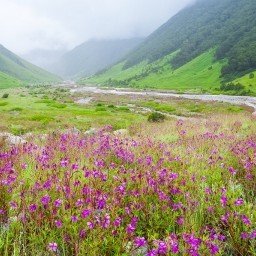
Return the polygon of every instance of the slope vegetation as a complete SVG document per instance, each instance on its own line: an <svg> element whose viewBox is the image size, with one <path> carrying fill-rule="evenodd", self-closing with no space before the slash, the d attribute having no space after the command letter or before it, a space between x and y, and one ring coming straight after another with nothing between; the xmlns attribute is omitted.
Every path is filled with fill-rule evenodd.
<svg viewBox="0 0 256 256"><path fill-rule="evenodd" d="M194 5L185 9L172 18L147 38L143 44L130 54L126 61L124 68L127 68L139 63L144 60L154 61L170 53L180 49L179 53L172 60L172 66L176 68L180 67L209 49L217 46L215 57L219 60L227 58L229 62L222 69L222 75L228 79L256 69L256 0L200 0Z"/></svg>
<svg viewBox="0 0 256 256"><path fill-rule="evenodd" d="M16 87L20 85L21 83L20 81L15 78L11 77L4 73L0 72L0 89L4 89L12 87Z"/></svg>
<svg viewBox="0 0 256 256"><path fill-rule="evenodd" d="M251 79L246 82L249 74L256 70L256 1L252 0L199 0L193 5L186 8L173 17L153 33L147 38L119 64L112 67L108 70L103 71L96 76L87 80L82 80L82 83L102 83L110 85L116 85L142 87L173 89L179 90L196 88L202 90L214 91L215 89L219 89L221 84L225 84L234 81L245 81L245 90L249 90L247 86L256 87L255 79ZM251 91L256 91L256 88L251 88Z"/></svg>
<svg viewBox="0 0 256 256"><path fill-rule="evenodd" d="M170 64L170 62L178 53L178 52L168 55L157 61L150 63L144 62L124 70L123 69L125 62L120 63L114 66L110 69L94 77L80 81L85 84L90 83L102 84L114 86L129 86L141 88L149 88L181 90L188 90L195 89L202 91L212 91L219 87L221 83L220 72L223 65L225 65L225 61L214 61L214 50L212 49L204 53L177 69L173 69Z"/></svg>
<svg viewBox="0 0 256 256"><path fill-rule="evenodd" d="M4 73L11 77L13 77L19 80L27 82L31 82L35 83L40 82L55 82L60 81L60 78L38 67L33 65L19 57L1 45L0 46L0 72Z"/></svg>

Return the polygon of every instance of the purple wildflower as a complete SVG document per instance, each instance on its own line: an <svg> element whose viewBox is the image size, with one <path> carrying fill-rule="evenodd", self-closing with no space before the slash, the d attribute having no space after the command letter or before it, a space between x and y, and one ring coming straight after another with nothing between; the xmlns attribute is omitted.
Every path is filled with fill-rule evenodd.
<svg viewBox="0 0 256 256"><path fill-rule="evenodd" d="M46 195L42 197L41 200L41 201L44 206L48 205L51 199L49 195Z"/></svg>
<svg viewBox="0 0 256 256"><path fill-rule="evenodd" d="M57 208L61 207L62 203L62 200L60 199L56 199L54 202L54 206Z"/></svg>
<svg viewBox="0 0 256 256"><path fill-rule="evenodd" d="M147 243L146 239L143 237L136 237L134 243L136 247L142 247L146 245Z"/></svg>
<svg viewBox="0 0 256 256"><path fill-rule="evenodd" d="M238 206L243 205L244 204L244 200L242 198L238 198L235 202L235 205Z"/></svg>
<svg viewBox="0 0 256 256"><path fill-rule="evenodd" d="M58 248L58 247L57 243L53 242L48 244L48 248L50 251L57 252Z"/></svg>
<svg viewBox="0 0 256 256"><path fill-rule="evenodd" d="M209 250L211 254L211 255L215 255L219 252L219 248L216 244L210 243L207 245Z"/></svg>
<svg viewBox="0 0 256 256"><path fill-rule="evenodd" d="M37 209L37 205L35 204L31 204L29 207L29 211L31 212L35 212Z"/></svg>
<svg viewBox="0 0 256 256"><path fill-rule="evenodd" d="M220 200L222 207L226 207L227 203L227 201L228 201L226 196L224 195L222 195Z"/></svg>
<svg viewBox="0 0 256 256"><path fill-rule="evenodd" d="M250 235L250 239L256 239L256 230L252 231Z"/></svg>
<svg viewBox="0 0 256 256"><path fill-rule="evenodd" d="M78 217L74 215L71 216L71 221L73 222L77 222L78 221Z"/></svg>
<svg viewBox="0 0 256 256"><path fill-rule="evenodd" d="M61 220L55 220L55 224L57 228L61 228L62 226L63 225Z"/></svg>
<svg viewBox="0 0 256 256"><path fill-rule="evenodd" d="M232 167L229 167L228 170L232 175L234 175L238 172Z"/></svg>
<svg viewBox="0 0 256 256"><path fill-rule="evenodd" d="M157 251L159 255L166 255L168 250L167 249L167 244L163 241L159 241Z"/></svg>
<svg viewBox="0 0 256 256"><path fill-rule="evenodd" d="M88 217L90 215L91 211L92 210L86 209L84 209L81 213L81 217L84 219Z"/></svg>
<svg viewBox="0 0 256 256"><path fill-rule="evenodd" d="M170 248L170 249L173 254L177 254L179 251L179 244L178 239L176 235L177 234L171 234L169 238Z"/></svg>
<svg viewBox="0 0 256 256"><path fill-rule="evenodd" d="M147 256L157 256L158 254L157 250L153 249L153 250L148 251Z"/></svg>
<svg viewBox="0 0 256 256"><path fill-rule="evenodd" d="M250 226L251 224L251 222L249 218L245 215L241 215L241 219L244 224Z"/></svg>

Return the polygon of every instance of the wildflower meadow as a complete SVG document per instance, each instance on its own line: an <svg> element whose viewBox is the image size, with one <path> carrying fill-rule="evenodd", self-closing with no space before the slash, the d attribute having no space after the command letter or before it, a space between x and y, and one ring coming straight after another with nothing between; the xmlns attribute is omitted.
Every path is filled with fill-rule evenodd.
<svg viewBox="0 0 256 256"><path fill-rule="evenodd" d="M156 140L144 129L144 135L125 136L113 134L111 126L107 126L92 134L61 132L51 133L43 140L33 138L27 143L15 146L2 144L0 155L0 206L0 220L1 226L0 255L123 255L128 256L183 255L256 255L256 213L255 204L256 136L251 133L245 134L241 123L237 121L227 128L222 126L221 122L210 121L205 123L203 129L196 129L197 125L190 126L189 122L178 120L173 123L172 131L178 138L171 141ZM156 134L159 126L152 125Z"/></svg>

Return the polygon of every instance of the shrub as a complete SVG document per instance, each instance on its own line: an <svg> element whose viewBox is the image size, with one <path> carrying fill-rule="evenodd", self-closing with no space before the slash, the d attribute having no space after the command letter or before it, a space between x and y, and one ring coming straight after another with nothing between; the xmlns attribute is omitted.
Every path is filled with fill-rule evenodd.
<svg viewBox="0 0 256 256"><path fill-rule="evenodd" d="M117 109L120 111L129 112L130 110L128 107L122 106Z"/></svg>
<svg viewBox="0 0 256 256"><path fill-rule="evenodd" d="M9 111L15 111L19 112L23 110L23 109L19 107L14 107L16 108L13 108Z"/></svg>
<svg viewBox="0 0 256 256"><path fill-rule="evenodd" d="M2 101L4 102L0 102L0 106L4 106L8 105L8 102Z"/></svg>
<svg viewBox="0 0 256 256"><path fill-rule="evenodd" d="M2 98L6 98L5 99L9 97L9 94L8 93L4 93L2 97Z"/></svg>
<svg viewBox="0 0 256 256"><path fill-rule="evenodd" d="M96 112L101 111L106 111L106 108L103 106L97 106L95 109L95 111L98 111Z"/></svg>
<svg viewBox="0 0 256 256"><path fill-rule="evenodd" d="M220 89L223 91L241 91L245 89L245 86L240 83L236 83L236 84L232 82L226 84L222 84L220 87Z"/></svg>
<svg viewBox="0 0 256 256"><path fill-rule="evenodd" d="M48 106L60 109L63 109L67 107L67 105L63 103L53 102L55 103L52 103L48 104Z"/></svg>
<svg viewBox="0 0 256 256"><path fill-rule="evenodd" d="M45 115L37 114L33 116L28 120L42 122L46 122L48 123L53 120L55 119L53 117L49 117Z"/></svg>
<svg viewBox="0 0 256 256"><path fill-rule="evenodd" d="M253 79L255 77L254 73L250 73L249 75L249 79Z"/></svg>
<svg viewBox="0 0 256 256"><path fill-rule="evenodd" d="M158 112L155 112L151 113L148 117L148 121L151 122L163 122L165 118L165 115L162 114Z"/></svg>

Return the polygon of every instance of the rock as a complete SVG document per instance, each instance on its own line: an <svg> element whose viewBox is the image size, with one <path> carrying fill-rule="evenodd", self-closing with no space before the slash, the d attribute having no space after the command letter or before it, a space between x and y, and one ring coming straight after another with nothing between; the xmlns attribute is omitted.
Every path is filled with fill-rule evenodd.
<svg viewBox="0 0 256 256"><path fill-rule="evenodd" d="M252 113L252 117L255 119L256 119L256 111Z"/></svg>
<svg viewBox="0 0 256 256"><path fill-rule="evenodd" d="M95 128L91 128L83 133L85 134L83 135L93 135L97 133L97 129Z"/></svg>
<svg viewBox="0 0 256 256"><path fill-rule="evenodd" d="M16 145L23 144L27 142L26 140L19 136L16 136L10 133L4 132L2 133L0 133L0 138L2 138L9 144Z"/></svg>
<svg viewBox="0 0 256 256"><path fill-rule="evenodd" d="M131 243L133 242L128 242L125 248L126 251L129 256L146 256L148 251L148 246L146 245L147 246L143 246L139 248L132 248L135 246Z"/></svg>
<svg viewBox="0 0 256 256"><path fill-rule="evenodd" d="M77 135L81 134L81 131L75 127L69 129L66 129L64 132L64 133Z"/></svg>
<svg viewBox="0 0 256 256"><path fill-rule="evenodd" d="M126 129L120 129L113 132L113 134L117 136L128 136L129 135L129 131Z"/></svg>
<svg viewBox="0 0 256 256"><path fill-rule="evenodd" d="M89 104L92 99L92 97L87 97L89 98L78 99L80 100L75 101L75 103L84 105Z"/></svg>
<svg viewBox="0 0 256 256"><path fill-rule="evenodd" d="M45 141L48 137L48 135L46 134L41 134L37 135L37 138L42 141Z"/></svg>
<svg viewBox="0 0 256 256"><path fill-rule="evenodd" d="M148 251L148 247L147 246L143 246L143 247L138 248L134 250L131 254L131 256L146 256Z"/></svg>
<svg viewBox="0 0 256 256"><path fill-rule="evenodd" d="M26 140L30 139L35 135L32 133L27 133L21 136L22 138L22 139Z"/></svg>

